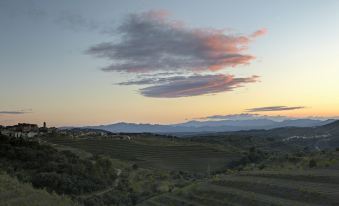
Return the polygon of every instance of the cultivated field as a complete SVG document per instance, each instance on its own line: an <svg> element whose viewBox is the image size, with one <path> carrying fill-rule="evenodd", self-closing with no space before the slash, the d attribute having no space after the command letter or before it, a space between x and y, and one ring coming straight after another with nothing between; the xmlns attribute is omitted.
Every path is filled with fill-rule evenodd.
<svg viewBox="0 0 339 206"><path fill-rule="evenodd" d="M166 144L161 140L159 146L153 142L147 145L147 141L135 140L99 139L91 138L85 139L73 139L65 137L55 137L53 138L46 138L45 140L51 143L80 149L96 155L101 154L107 155L116 159L125 160L136 163L138 166L153 169L159 169L205 173L211 171L211 172L225 168L228 163L238 157L235 152L228 151L210 147L207 145L193 143L191 144L187 141L183 143L170 143Z"/></svg>
<svg viewBox="0 0 339 206"><path fill-rule="evenodd" d="M339 170L327 169L326 170L294 171L279 172L275 171L266 171L242 172L231 175L225 175L214 177L212 180L195 183L183 189L171 193L167 193L150 199L139 206L185 206L194 205L201 206L205 205L222 206L228 205L235 206L272 206L276 205L305 206L332 206L339 205Z"/></svg>

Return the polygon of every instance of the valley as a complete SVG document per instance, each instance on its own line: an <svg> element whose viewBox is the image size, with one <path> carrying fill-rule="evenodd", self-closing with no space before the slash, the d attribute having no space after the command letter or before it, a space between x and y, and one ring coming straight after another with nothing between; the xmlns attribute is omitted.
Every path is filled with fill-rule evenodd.
<svg viewBox="0 0 339 206"><path fill-rule="evenodd" d="M42 135L32 139L9 138L1 135L1 147L0 170L23 184L31 184L36 190L44 189L48 192L67 197L70 202L64 205L104 206L109 205L172 206L235 205L259 205L337 205L339 201L339 149L335 143L338 142L338 121L323 126L304 128L289 127L266 130L252 130L235 132L207 133L181 138L170 135L163 135L147 133L111 133L104 135L105 131L88 129L75 129ZM14 199L2 203L8 205L19 200Z"/></svg>

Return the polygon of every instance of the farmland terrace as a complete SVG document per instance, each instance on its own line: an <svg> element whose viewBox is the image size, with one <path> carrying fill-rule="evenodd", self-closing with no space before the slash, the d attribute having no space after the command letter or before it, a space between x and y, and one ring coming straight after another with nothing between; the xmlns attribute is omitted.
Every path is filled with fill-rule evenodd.
<svg viewBox="0 0 339 206"><path fill-rule="evenodd" d="M339 205L339 171L335 169L327 169L325 170L317 170L279 171L259 171L241 172L234 174L216 176L212 180L198 182L177 191L160 195L152 198L138 205L142 206L190 206L188 205L207 206L211 205L218 206L223 206L227 205L234 206L276 206L280 205L293 206L332 206Z"/></svg>
<svg viewBox="0 0 339 206"><path fill-rule="evenodd" d="M172 143L171 141L159 140L159 144L151 143L145 139L132 140L108 139L84 138L73 139L66 137L50 137L43 139L51 143L76 148L86 151L95 155L106 155L113 158L132 162L143 168L196 172L206 173L208 171L215 171L225 169L226 165L232 161L237 159L239 153L233 150L227 150L223 148L214 147L210 145L206 144L191 143L188 141Z"/></svg>

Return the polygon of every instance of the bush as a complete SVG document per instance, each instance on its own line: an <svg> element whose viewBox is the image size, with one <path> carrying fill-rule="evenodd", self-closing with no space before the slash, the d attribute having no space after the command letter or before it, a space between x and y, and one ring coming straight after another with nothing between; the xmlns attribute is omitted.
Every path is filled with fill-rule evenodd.
<svg viewBox="0 0 339 206"><path fill-rule="evenodd" d="M137 170L139 168L137 164L133 164L132 167L133 170Z"/></svg>
<svg viewBox="0 0 339 206"><path fill-rule="evenodd" d="M260 164L258 168L261 170L265 169L266 167L266 165L265 164L261 164L261 166Z"/></svg>
<svg viewBox="0 0 339 206"><path fill-rule="evenodd" d="M317 164L316 160L312 159L309 161L309 167L312 168L316 167L317 165Z"/></svg>

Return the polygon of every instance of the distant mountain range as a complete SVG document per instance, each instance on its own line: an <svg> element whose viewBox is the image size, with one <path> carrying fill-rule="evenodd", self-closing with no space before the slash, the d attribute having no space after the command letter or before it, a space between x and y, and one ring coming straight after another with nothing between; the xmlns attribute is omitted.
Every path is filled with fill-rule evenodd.
<svg viewBox="0 0 339 206"><path fill-rule="evenodd" d="M188 133L220 132L229 132L246 130L250 130L271 129L285 127L316 127L328 124L333 122L336 120L326 120L304 119L290 119L281 121L277 121L269 119L253 119L249 120L230 120L208 121L191 121L183 123L177 124L164 125L156 124L147 124L125 123L124 122L106 125L92 126L87 126L83 128L85 128L105 130L110 132L121 133L141 133L145 132L150 133L169 134Z"/></svg>
<svg viewBox="0 0 339 206"><path fill-rule="evenodd" d="M303 147L313 148L317 150L339 148L339 120L330 120L328 121L324 121L323 123L327 122L328 124L323 125L319 126L307 127L282 127L266 130L254 130L240 131L220 133L207 133L203 135L219 136L222 135L244 136L248 136L266 138L275 138L283 140L283 142L291 143Z"/></svg>
<svg viewBox="0 0 339 206"><path fill-rule="evenodd" d="M234 120L212 121L192 121L179 124L166 125L150 124L119 123L107 125L80 127L73 127L61 128L59 129L85 130L106 131L116 133L145 133L168 134L174 135L180 137L193 137L197 138L202 137L220 137L237 136L240 138L246 136L264 138L270 138L280 139L282 144L292 144L301 148L308 148L312 150L335 149L339 148L339 120L322 120L302 119L277 121L266 119L257 119L253 120Z"/></svg>

